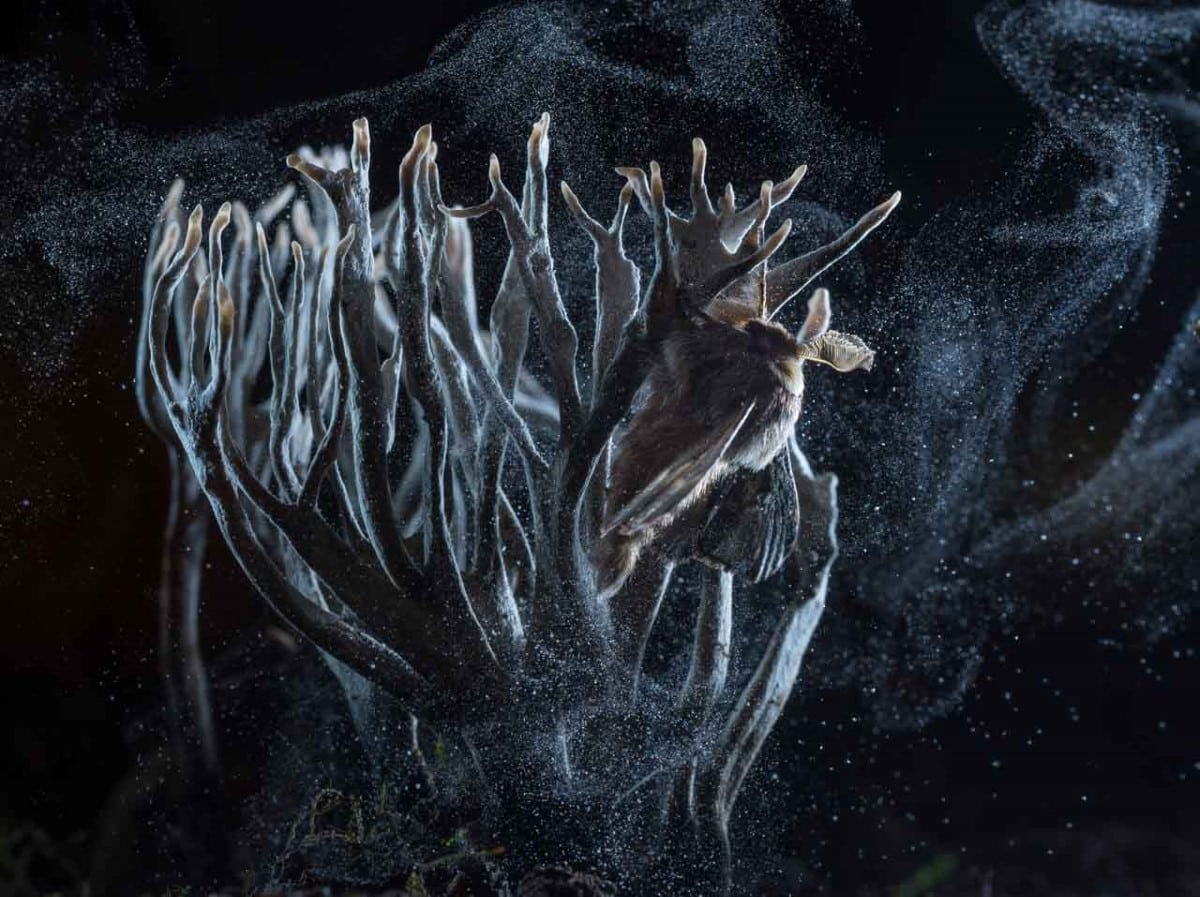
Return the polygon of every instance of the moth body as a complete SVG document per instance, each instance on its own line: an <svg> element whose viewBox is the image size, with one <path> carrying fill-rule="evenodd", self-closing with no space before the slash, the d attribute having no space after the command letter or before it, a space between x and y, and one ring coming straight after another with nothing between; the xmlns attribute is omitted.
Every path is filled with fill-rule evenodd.
<svg viewBox="0 0 1200 897"><path fill-rule="evenodd" d="M617 593L636 565L644 549L685 512L716 494L718 485L733 473L763 471L780 454L800 415L804 385L803 362L820 361L843 371L871 365L872 353L860 340L828 331L828 292L820 289L810 302L809 315L797 336L777 323L756 318L735 322L704 314L668 335L643 388L641 400L616 444L596 564L601 598Z"/></svg>

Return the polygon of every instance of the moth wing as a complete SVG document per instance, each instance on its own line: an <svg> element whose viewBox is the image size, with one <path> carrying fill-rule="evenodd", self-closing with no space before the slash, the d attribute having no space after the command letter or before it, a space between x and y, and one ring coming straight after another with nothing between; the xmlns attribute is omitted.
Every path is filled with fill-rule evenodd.
<svg viewBox="0 0 1200 897"><path fill-rule="evenodd" d="M796 484L787 453L781 453L761 471L742 471L730 479L712 508L697 541L697 550L701 559L759 582L775 575L795 548L799 536L800 510Z"/></svg>
<svg viewBox="0 0 1200 897"><path fill-rule="evenodd" d="M696 442L657 475L610 518L603 528L602 535L614 529L629 535L635 534L653 525L676 510L702 483L716 464L718 464L756 406L753 402L739 415L731 415L708 430L706 436Z"/></svg>
<svg viewBox="0 0 1200 897"><path fill-rule="evenodd" d="M801 356L806 360L825 364L841 372L847 372L859 369L870 370L873 364L874 353L860 337L831 330L827 331L800 345Z"/></svg>

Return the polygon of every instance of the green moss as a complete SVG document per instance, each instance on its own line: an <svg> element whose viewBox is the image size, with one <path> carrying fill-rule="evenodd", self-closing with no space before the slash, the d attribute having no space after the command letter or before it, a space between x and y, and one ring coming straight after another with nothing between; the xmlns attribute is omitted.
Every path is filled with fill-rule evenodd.
<svg viewBox="0 0 1200 897"><path fill-rule="evenodd" d="M921 866L905 881L890 890L891 897L920 897L927 894L938 885L947 882L958 867L958 857L949 853L940 853Z"/></svg>

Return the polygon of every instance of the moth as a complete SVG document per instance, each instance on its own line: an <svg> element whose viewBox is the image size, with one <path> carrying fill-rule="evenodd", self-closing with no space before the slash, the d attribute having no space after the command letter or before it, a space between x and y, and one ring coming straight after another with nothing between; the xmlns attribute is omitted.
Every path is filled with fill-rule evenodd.
<svg viewBox="0 0 1200 897"><path fill-rule="evenodd" d="M871 369L875 354L859 337L830 330L830 292L819 288L810 299L804 324L794 335L772 320L746 314L747 302L716 303L692 316L665 338L643 388L642 398L616 444L597 554L598 587L602 598L618 593L647 547L659 540L668 553L685 553L714 566L742 571L759 580L774 573L795 544L799 513L790 464L781 452L798 421L803 397L805 363L819 363L840 372Z"/></svg>

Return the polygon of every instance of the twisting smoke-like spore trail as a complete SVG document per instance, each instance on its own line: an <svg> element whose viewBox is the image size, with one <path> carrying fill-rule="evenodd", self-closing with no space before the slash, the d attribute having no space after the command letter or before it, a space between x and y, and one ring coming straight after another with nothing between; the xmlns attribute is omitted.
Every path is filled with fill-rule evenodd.
<svg viewBox="0 0 1200 897"><path fill-rule="evenodd" d="M1197 522L1196 343L1185 328L1114 451L1096 459L1084 485L1047 479L1027 487L1024 472L1063 453L1070 388L1110 346L1129 335L1156 251L1173 180L1194 158L1194 146L1175 147L1167 118L1196 120L1197 102L1184 59L1200 28L1195 9L1156 10L1067 0L1023 4L1005 1L992 5L978 21L982 45L1045 119L1013 158L1008 176L929 215L887 266L872 264L885 246L863 253L872 277L849 265L837 284L863 288L851 323L886 330L891 352L872 385L838 384L838 402L813 402L804 435L822 461L843 473L843 562L830 589L833 613L811 659L810 687L874 688L873 709L881 724L914 726L953 706L978 666L989 635L1032 603L1065 608L1103 579L1114 601L1139 596L1139 621L1160 632L1195 598ZM677 149L702 132L727 170L757 173L815 165L790 213L814 243L840 229L864 196L884 186L880 141L838 115L821 99L823 84L857 77L845 55L824 50L859 40L845 3L814 3L801 33L771 2L640 4L617 8L567 2L507 6L460 28L435 51L425 72L406 80L165 141L149 137L116 110L61 103L72 88L46 71L10 70L14 148L35 143L21 110L87 119L65 164L48 172L29 167L22 193L2 198L3 350L50 385L75 348L71 331L127 321L146 224L171 178L187 171L198 195L234 194L264 200L281 182L283 156L301 136L339 135L346 121L368 110L379 134L407 133L423 120L436 119L447 164L447 195L475 195L481 185L469 179L488 149L517 160L525 136L509 125L548 110L559 123L555 163L588 205L620 182L609 170L615 160L684 157ZM551 223L564 291L577 314L590 288L590 247L557 206ZM649 228L632 220L631 251L649 253ZM49 389L25 400L31 415L51 401ZM1037 592L1038 577L1059 577L1053 595ZM672 190L685 184L681 168L666 172ZM1182 311L1192 296L1163 296ZM495 278L502 257L482 264Z"/></svg>
<svg viewBox="0 0 1200 897"><path fill-rule="evenodd" d="M1082 486L1056 471L1073 455L1072 394L1109 350L1131 335L1156 253L1164 210L1177 170L1177 152L1164 113L1193 110L1183 72L1200 24L1198 10L1157 11L1066 1L992 4L977 20L981 42L1003 71L1044 116L998 183L938 210L918 231L900 260L891 317L905 342L892 393L834 423L830 438L852 470L870 469L870 457L882 449L888 459L858 484L859 506L848 510L847 554L861 558L854 575L857 603L870 609L867 632L841 621L841 650L824 642L830 680L872 686L881 725L916 725L955 705L978 669L991 632L1034 609L1048 613L1137 598L1135 626L1156 634L1167 630L1195 597L1198 570L1194 553L1196 484L1195 387L1184 369L1195 364L1197 346L1186 325L1121 443ZM1186 294L1169 297L1177 309L1189 300ZM898 398L904 412L883 414Z"/></svg>

